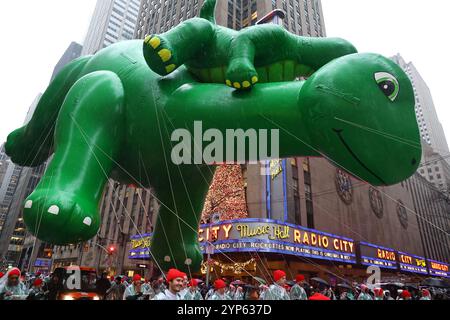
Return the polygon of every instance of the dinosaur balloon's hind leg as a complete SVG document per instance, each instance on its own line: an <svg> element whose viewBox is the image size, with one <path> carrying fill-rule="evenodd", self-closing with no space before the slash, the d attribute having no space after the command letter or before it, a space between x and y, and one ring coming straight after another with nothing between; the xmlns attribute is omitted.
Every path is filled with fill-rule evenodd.
<svg viewBox="0 0 450 320"><path fill-rule="evenodd" d="M244 29L234 38L231 44L228 67L226 74L227 80L227 85L235 87L237 89L245 89L249 88L261 79L267 82L282 81L291 81L298 76L306 76L309 74L295 74L295 71L291 71L284 75L284 69L281 67L284 62L289 61L299 64L300 70L316 70L332 60L345 55L357 52L353 45L344 40L335 38L320 38L300 37L290 33L281 27L276 25L261 25L254 27ZM258 66L269 66L275 63L280 63L280 65L275 67L270 79L267 74L258 74L255 68L255 64Z"/></svg>
<svg viewBox="0 0 450 320"><path fill-rule="evenodd" d="M198 18L194 18L184 22L176 27L165 33L160 35L148 35L144 41L144 54L147 64L152 70L160 75L164 76L169 74L186 62L195 57L199 50L205 47L213 39L214 31L212 23L204 19Z"/></svg>
<svg viewBox="0 0 450 320"><path fill-rule="evenodd" d="M55 132L55 153L50 165L35 191L26 199L24 213L25 222L30 231L39 238L47 242L55 244L69 244L87 240L93 237L98 231L100 220L98 213L98 206L108 174L113 170L114 162L118 155L123 138L123 101L124 93L121 81L113 72L99 71L87 75L77 81L67 95L57 120Z"/></svg>
<svg viewBox="0 0 450 320"><path fill-rule="evenodd" d="M199 272L203 257L198 242L198 230L201 214L208 189L213 177L214 167L198 166L184 166L179 168L181 172L177 168L172 169L170 177L166 186L157 189L157 194L162 203L160 209L157 223L152 241L152 253L161 268L166 271L170 268L177 268L186 272Z"/></svg>
<svg viewBox="0 0 450 320"><path fill-rule="evenodd" d="M32 118L28 124L16 130L9 135L5 146L6 152L10 157L14 163L23 166L28 166L33 167L44 163L52 153L54 128L60 109L67 94L70 89L77 80L84 67L89 61L91 57L87 56L73 61L61 70L61 71L50 84L41 98L37 106Z"/></svg>

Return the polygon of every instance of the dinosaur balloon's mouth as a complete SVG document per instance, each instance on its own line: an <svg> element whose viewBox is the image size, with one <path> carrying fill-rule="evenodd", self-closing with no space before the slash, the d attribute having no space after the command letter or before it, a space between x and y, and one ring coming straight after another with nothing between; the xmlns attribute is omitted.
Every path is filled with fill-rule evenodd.
<svg viewBox="0 0 450 320"><path fill-rule="evenodd" d="M339 139L344 146L353 158L369 173L374 177L380 181L383 185L388 185L380 176L375 173L366 165L361 160L356 154L345 140L342 134L343 130L344 129L333 129L333 130L337 135Z"/></svg>

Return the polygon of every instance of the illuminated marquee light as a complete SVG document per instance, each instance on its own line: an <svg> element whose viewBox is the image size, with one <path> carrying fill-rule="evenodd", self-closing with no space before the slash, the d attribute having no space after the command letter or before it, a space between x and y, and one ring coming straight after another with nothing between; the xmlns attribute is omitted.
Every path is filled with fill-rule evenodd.
<svg viewBox="0 0 450 320"><path fill-rule="evenodd" d="M428 259L428 267L430 275L450 278L449 265L445 263L433 260Z"/></svg>
<svg viewBox="0 0 450 320"><path fill-rule="evenodd" d="M394 269L398 269L397 255L395 250L388 248L383 247L368 243L360 242L360 247L361 261L360 261L362 265L370 266L373 265L378 266L381 268Z"/></svg>
<svg viewBox="0 0 450 320"><path fill-rule="evenodd" d="M209 263L207 261L203 262L202 266L201 267L201 271L202 275L207 273L208 265L209 265L210 271L213 272L215 267L220 268L221 275L222 274L227 271L230 271L237 275L241 274L245 271L256 271L256 261L255 259L251 259L246 262L241 263L237 262L231 264L221 263L217 261L212 261Z"/></svg>
<svg viewBox="0 0 450 320"><path fill-rule="evenodd" d="M423 257L413 255L401 252L398 252L398 258L400 270L402 271L415 273L428 274L427 264L426 263L426 259Z"/></svg>

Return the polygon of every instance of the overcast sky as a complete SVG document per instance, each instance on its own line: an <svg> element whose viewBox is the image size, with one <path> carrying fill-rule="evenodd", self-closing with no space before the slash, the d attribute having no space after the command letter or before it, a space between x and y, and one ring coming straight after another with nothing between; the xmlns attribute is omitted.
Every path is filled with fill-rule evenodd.
<svg viewBox="0 0 450 320"><path fill-rule="evenodd" d="M374 52L389 56L400 52L407 61L412 61L428 84L433 95L437 111L447 135L450 139L450 107L448 95L449 90L450 60L449 39L450 23L449 19L450 5L448 0L322 0L326 26L328 36L338 36L349 40L362 52ZM21 126L29 106L37 94L45 90L55 65L71 41L83 42L95 4L96 0L22 0L20 1L2 1L0 24L1 39L2 43L0 53L0 143L5 140L9 132Z"/></svg>

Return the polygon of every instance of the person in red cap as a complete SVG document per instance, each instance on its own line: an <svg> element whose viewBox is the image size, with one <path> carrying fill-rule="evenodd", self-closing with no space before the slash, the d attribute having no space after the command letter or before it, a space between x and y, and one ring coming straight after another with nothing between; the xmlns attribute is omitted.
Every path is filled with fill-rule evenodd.
<svg viewBox="0 0 450 320"><path fill-rule="evenodd" d="M400 299L398 300L412 300L412 296L410 292L407 290L403 290L400 296Z"/></svg>
<svg viewBox="0 0 450 320"><path fill-rule="evenodd" d="M290 300L290 298L284 286L286 282L286 274L284 271L280 270L276 270L273 274L273 278L275 283L271 285L267 291L264 295L264 300Z"/></svg>
<svg viewBox="0 0 450 320"><path fill-rule="evenodd" d="M142 300L144 299L143 295L144 293L142 287L142 278L139 274L135 274L137 275L134 275L132 280L132 284L127 287L124 293L123 300Z"/></svg>
<svg viewBox="0 0 450 320"><path fill-rule="evenodd" d="M357 300L373 300L372 297L369 292L369 288L364 284L361 284L360 288L361 290L361 292L358 297Z"/></svg>
<svg viewBox="0 0 450 320"><path fill-rule="evenodd" d="M378 287L373 289L375 296L374 300L384 300L384 290L381 288Z"/></svg>
<svg viewBox="0 0 450 320"><path fill-rule="evenodd" d="M330 298L326 296L321 293L319 288L316 288L315 287L313 295L307 300L316 301L326 301L331 300Z"/></svg>
<svg viewBox="0 0 450 320"><path fill-rule="evenodd" d="M213 295L208 299L210 300L233 300L225 293L227 286L227 285L225 281L221 279L217 279L214 283L214 287L215 291Z"/></svg>
<svg viewBox="0 0 450 320"><path fill-rule="evenodd" d="M46 294L43 289L43 285L44 283L42 279L40 278L36 278L33 282L32 286L29 293L28 300L45 300L46 298Z"/></svg>
<svg viewBox="0 0 450 320"><path fill-rule="evenodd" d="M181 300L180 292L183 288L183 284L186 274L176 269L170 269L166 275L166 279L168 283L168 289L165 290L156 295L153 300Z"/></svg>
<svg viewBox="0 0 450 320"><path fill-rule="evenodd" d="M181 288L180 295L182 300L185 300L184 297L187 293L189 290L189 280L187 274L184 274L183 283L182 290Z"/></svg>
<svg viewBox="0 0 450 320"><path fill-rule="evenodd" d="M303 287L305 280L305 279L304 275L298 274L295 279L296 283L292 288L290 292L290 299L293 300L308 300L308 297L304 288Z"/></svg>
<svg viewBox="0 0 450 320"><path fill-rule="evenodd" d="M28 290L25 284L20 280L21 274L20 270L16 268L12 268L12 269L8 271L6 275L3 276L0 280L0 300L25 300L28 296Z"/></svg>
<svg viewBox="0 0 450 320"><path fill-rule="evenodd" d="M430 291L426 289L422 289L421 292L422 298L421 296L420 300L431 300L431 296Z"/></svg>
<svg viewBox="0 0 450 320"><path fill-rule="evenodd" d="M203 300L203 298L199 290L198 291L198 286L200 282L200 281L196 279L192 279L189 283L189 288L188 292L184 295L183 300L194 300L196 301Z"/></svg>

